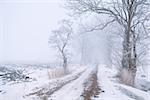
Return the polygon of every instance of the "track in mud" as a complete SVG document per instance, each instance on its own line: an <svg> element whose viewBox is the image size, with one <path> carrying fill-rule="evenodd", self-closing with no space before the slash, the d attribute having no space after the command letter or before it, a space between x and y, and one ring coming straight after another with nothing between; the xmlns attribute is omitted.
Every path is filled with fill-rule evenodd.
<svg viewBox="0 0 150 100"><path fill-rule="evenodd" d="M97 67L93 70L88 79L87 82L84 83L84 93L82 95L84 99L85 100L91 100L92 97L96 98L98 94L99 94L101 90L98 83L98 79L97 75L98 71L98 66L95 66Z"/></svg>

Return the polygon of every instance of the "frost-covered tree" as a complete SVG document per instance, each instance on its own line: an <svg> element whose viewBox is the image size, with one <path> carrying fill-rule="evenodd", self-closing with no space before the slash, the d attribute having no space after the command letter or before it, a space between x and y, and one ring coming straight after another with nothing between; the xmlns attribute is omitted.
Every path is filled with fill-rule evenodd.
<svg viewBox="0 0 150 100"><path fill-rule="evenodd" d="M122 36L123 39L122 48L121 69L120 79L126 84L130 85L134 85L134 80L136 75L137 67L138 56L137 47L139 40L140 42L148 37L148 33L146 29L146 25L149 20L149 13L147 10L149 6L149 1L147 0L67 0L67 4L68 8L74 11L74 13L80 14L87 13L95 13L102 16L103 15L109 15L107 16L111 19L104 25L99 24L99 25L92 28L91 31L94 30L103 29L110 24L115 23L116 23L120 26L117 27L122 27L123 29Z"/></svg>
<svg viewBox="0 0 150 100"><path fill-rule="evenodd" d="M51 45L55 48L56 48L58 52L62 59L63 63L64 72L67 73L68 73L67 67L68 63L68 45L71 38L71 36L73 32L72 26L72 22L71 22L68 20L62 20L60 23L60 27L59 25L58 29L52 30L51 35L49 39L49 41L50 45Z"/></svg>

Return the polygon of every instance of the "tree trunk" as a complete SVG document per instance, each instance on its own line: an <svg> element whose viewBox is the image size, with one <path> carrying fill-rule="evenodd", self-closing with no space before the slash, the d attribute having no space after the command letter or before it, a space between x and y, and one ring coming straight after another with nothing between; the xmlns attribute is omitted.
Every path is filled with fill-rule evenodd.
<svg viewBox="0 0 150 100"><path fill-rule="evenodd" d="M122 67L125 68L129 68L130 66L131 50L130 49L130 37L129 32L125 32L125 34L123 44L123 52L122 63Z"/></svg>
<svg viewBox="0 0 150 100"><path fill-rule="evenodd" d="M121 81L126 84L129 85L133 86L134 82L134 77L135 79L134 75L135 76L133 72L132 71L132 63L131 54L132 52L130 38L131 38L130 33L130 32L128 29L125 33L123 44L123 51L122 64L122 68L120 74Z"/></svg>
<svg viewBox="0 0 150 100"><path fill-rule="evenodd" d="M128 21L127 28L125 28L125 34L123 44L123 51L122 64L121 75L121 79L123 82L124 83L128 85L134 86L134 82L136 74L136 59L137 61L136 56L136 44L134 31L132 36L131 32L132 34L131 29L131 17L129 12L129 17Z"/></svg>
<svg viewBox="0 0 150 100"><path fill-rule="evenodd" d="M130 70L132 71L132 76L134 80L133 79L133 83L134 85L135 76L136 78L137 65L137 60L136 47L136 38L135 33L136 32L132 31L132 46L133 44L132 51L132 65Z"/></svg>
<svg viewBox="0 0 150 100"><path fill-rule="evenodd" d="M132 58L130 53L126 55L123 55L122 63L122 67L123 67L121 70L120 76L121 74L121 79L123 82L124 83L128 85L134 86L134 82L136 74L136 69L137 71L136 66L136 59L137 61L136 57L136 53L134 50L133 57L135 58ZM125 50L127 52L123 52L126 53L131 51Z"/></svg>
<svg viewBox="0 0 150 100"><path fill-rule="evenodd" d="M67 74L68 73L67 66L67 59L64 55L63 59L63 63L64 73Z"/></svg>
<svg viewBox="0 0 150 100"><path fill-rule="evenodd" d="M131 31L130 24L129 24L127 29L126 30L123 43L123 52L122 63L122 67L120 75L121 77L122 82L128 85L133 86L134 86L135 77L136 75L137 66L136 62L137 58L136 49L136 41L135 32L133 31Z"/></svg>

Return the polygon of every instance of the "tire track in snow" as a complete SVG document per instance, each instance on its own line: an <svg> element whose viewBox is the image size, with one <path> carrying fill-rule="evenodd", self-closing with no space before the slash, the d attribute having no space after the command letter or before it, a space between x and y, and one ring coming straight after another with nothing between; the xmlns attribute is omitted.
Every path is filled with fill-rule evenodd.
<svg viewBox="0 0 150 100"><path fill-rule="evenodd" d="M89 68L83 73L82 74L78 79L77 79L69 83L64 86L59 90L55 92L55 93L50 96L48 100L83 100L83 97L81 96L84 90L84 83L85 81L88 77L92 71L93 68Z"/></svg>
<svg viewBox="0 0 150 100"><path fill-rule="evenodd" d="M91 100L91 98L96 97L98 97L96 96L100 93L100 89L98 83L97 74L98 70L98 66L97 64L89 76L87 80L84 84L84 93L83 94L84 100Z"/></svg>
<svg viewBox="0 0 150 100"><path fill-rule="evenodd" d="M48 97L60 89L64 86L73 81L77 79L85 72L87 68L78 68L80 69L76 69L78 70L72 74L68 75L66 75L66 76L59 79L56 79L52 80L48 83L44 85L37 88L35 88L35 90L30 93L24 96L26 97L30 97L35 100L47 100Z"/></svg>

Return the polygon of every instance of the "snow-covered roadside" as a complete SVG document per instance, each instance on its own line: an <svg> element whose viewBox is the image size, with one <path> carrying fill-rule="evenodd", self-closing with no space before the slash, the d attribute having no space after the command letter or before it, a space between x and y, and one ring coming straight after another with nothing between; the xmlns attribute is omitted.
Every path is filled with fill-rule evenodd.
<svg viewBox="0 0 150 100"><path fill-rule="evenodd" d="M71 82L63 87L58 91L57 91L53 94L51 96L48 100L83 100L83 97L81 95L83 94L84 90L84 83L89 76L93 69L93 67L90 68L90 66L79 78Z"/></svg>
<svg viewBox="0 0 150 100"><path fill-rule="evenodd" d="M149 66L142 66L144 67L140 66L139 66L137 70L136 79L135 80L135 84L136 88L146 91L149 91L150 93L150 76L149 75L150 71L149 68L150 70Z"/></svg>
<svg viewBox="0 0 150 100"><path fill-rule="evenodd" d="M129 97L125 94L124 94L120 91L118 86L116 84L114 78L113 80L113 76L116 74L113 72L116 72L112 69L111 69L104 65L100 65L98 69L98 77L100 88L104 91L100 93L98 97L99 98L94 98L94 100L135 100Z"/></svg>
<svg viewBox="0 0 150 100"><path fill-rule="evenodd" d="M61 78L49 79L48 73L47 75L48 69L46 68L34 68L30 67L32 68L27 68L29 74L30 75L28 76L33 78L33 81L29 82L22 82L18 83L12 82L9 83L4 85L0 85L0 90L2 90L2 92L0 92L0 100L32 100L34 99L26 96L26 95L33 92L33 88L34 89L38 87L44 86L44 85L57 80ZM86 66L74 66L72 67L72 66L70 67L71 73L70 75L73 75L73 73L78 73L84 70L85 70ZM65 77L61 77L62 80ZM0 82L2 82L1 80Z"/></svg>
<svg viewBox="0 0 150 100"><path fill-rule="evenodd" d="M148 92L142 91L138 89L125 85L121 84L117 82L114 76L116 75L116 70L114 69L108 68L107 66L103 65L99 65L98 76L100 88L104 91L100 93L98 97L99 98L93 98L93 100L149 100L150 96L150 94Z"/></svg>
<svg viewBox="0 0 150 100"><path fill-rule="evenodd" d="M130 97L135 99L136 100L149 100L150 96L150 94L146 92L132 87L121 84L119 84L121 91Z"/></svg>

